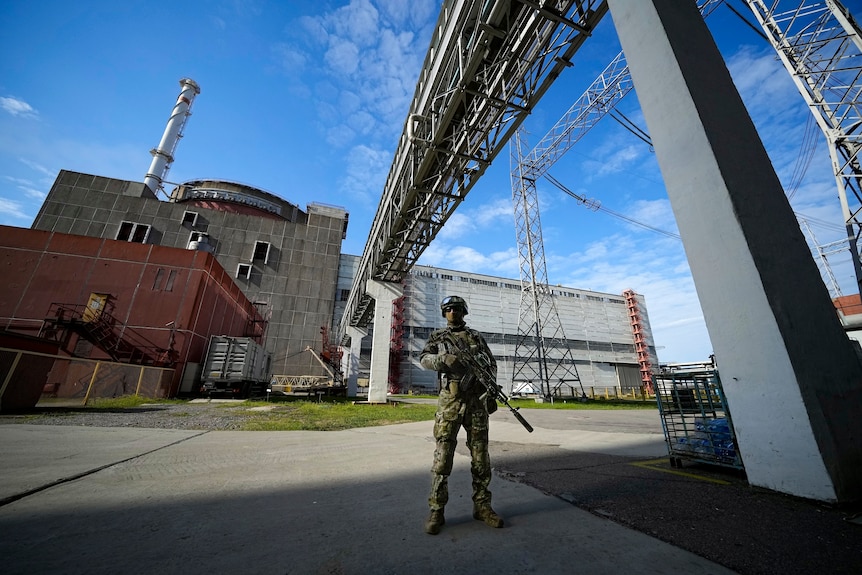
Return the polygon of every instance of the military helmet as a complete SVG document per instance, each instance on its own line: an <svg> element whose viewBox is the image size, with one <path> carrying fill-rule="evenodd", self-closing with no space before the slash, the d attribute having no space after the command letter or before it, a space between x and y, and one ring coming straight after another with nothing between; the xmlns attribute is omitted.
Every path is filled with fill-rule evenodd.
<svg viewBox="0 0 862 575"><path fill-rule="evenodd" d="M447 309L458 307L462 308L464 312L464 316L468 314L468 307L466 301L462 298L458 296L447 296L442 300L440 306L441 310L441 314L444 318Z"/></svg>

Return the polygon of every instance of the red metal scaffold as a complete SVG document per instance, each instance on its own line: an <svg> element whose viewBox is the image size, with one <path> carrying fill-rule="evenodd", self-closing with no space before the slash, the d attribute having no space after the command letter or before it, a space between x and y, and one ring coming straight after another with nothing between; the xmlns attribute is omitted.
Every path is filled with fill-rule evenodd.
<svg viewBox="0 0 862 575"><path fill-rule="evenodd" d="M644 339L642 327L642 320L637 299L637 295L633 290L629 289L623 292L629 313L641 378L642 383L645 393L653 393L652 372L652 366L649 357L648 347Z"/></svg>

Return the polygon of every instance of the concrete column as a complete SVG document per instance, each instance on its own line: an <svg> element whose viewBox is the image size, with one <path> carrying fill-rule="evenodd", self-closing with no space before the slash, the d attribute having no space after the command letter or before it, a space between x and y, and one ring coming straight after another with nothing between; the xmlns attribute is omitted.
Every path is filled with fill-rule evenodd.
<svg viewBox="0 0 862 575"><path fill-rule="evenodd" d="M776 174L718 50L693 1L665 0L609 0L609 7L624 50L684 244L714 350L749 483L802 497L826 501L858 499L862 486L862 367L842 327Z"/></svg>
<svg viewBox="0 0 862 575"><path fill-rule="evenodd" d="M356 397L358 390L358 386L357 382L359 371L361 348L362 339L369 334L367 330L355 327L348 326L346 332L350 339L350 347L343 360L343 370L347 375L347 397Z"/></svg>
<svg viewBox="0 0 862 575"><path fill-rule="evenodd" d="M366 287L367 291L375 300L375 307L373 323L371 363L369 381L368 401L372 403L383 403L387 402L390 348L390 335L392 327L392 310L394 301L403 295L403 287L398 284L373 280L369 280Z"/></svg>

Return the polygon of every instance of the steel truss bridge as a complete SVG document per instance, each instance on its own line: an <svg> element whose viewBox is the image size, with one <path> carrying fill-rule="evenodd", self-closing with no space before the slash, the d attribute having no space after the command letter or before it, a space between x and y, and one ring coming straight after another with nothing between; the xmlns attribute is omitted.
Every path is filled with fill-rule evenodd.
<svg viewBox="0 0 862 575"><path fill-rule="evenodd" d="M571 59L608 10L605 0L444 0L397 149L340 326L339 335L343 342L348 326L366 327L373 313L374 299L365 291L369 280L400 283L433 239L555 79L571 64Z"/></svg>

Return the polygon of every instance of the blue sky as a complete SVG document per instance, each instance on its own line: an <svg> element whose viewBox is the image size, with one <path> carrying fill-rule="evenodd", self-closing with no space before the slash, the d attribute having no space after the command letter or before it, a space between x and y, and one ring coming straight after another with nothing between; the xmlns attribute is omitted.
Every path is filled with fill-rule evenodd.
<svg viewBox="0 0 862 575"><path fill-rule="evenodd" d="M44 1L6 0L0 24L0 224L28 227L61 168L142 182L179 91L180 78L193 78L201 87L167 180L174 183L199 178L223 178L263 188L303 207L312 201L341 206L351 213L344 253L361 255L438 14L440 0L334 0L314 2L263 0L226 0L171 2ZM543 179L538 184L549 281L554 284L619 294L629 287L644 295L661 362L704 361L712 350L681 242L600 211L590 211ZM707 20L797 214L804 216L821 246L843 237L843 220L823 135L808 125L809 111L768 44L723 5ZM576 193L596 200L606 209L672 233L677 232L655 157L649 146L608 116L549 170L551 175ZM508 148L499 155L419 263L517 279L519 269L512 210ZM621 49L609 15L526 121L528 147L543 137ZM828 260L844 294L855 292L849 257L839 253ZM634 93L616 107L642 129L646 129Z"/></svg>

